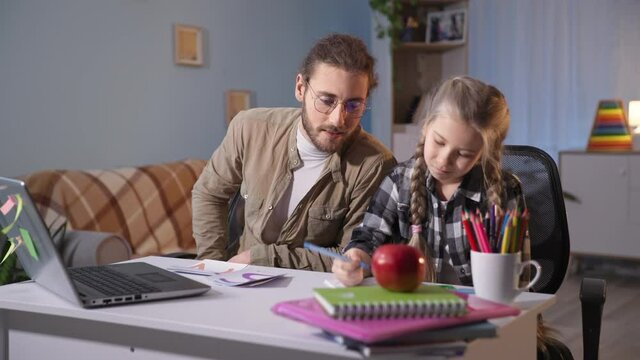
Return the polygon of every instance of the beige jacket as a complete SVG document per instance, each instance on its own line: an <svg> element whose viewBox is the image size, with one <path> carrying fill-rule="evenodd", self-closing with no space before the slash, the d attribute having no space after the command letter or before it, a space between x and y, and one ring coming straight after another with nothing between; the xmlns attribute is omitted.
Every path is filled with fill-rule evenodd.
<svg viewBox="0 0 640 360"><path fill-rule="evenodd" d="M322 271L330 271L333 259L302 248L303 241L308 241L338 252L349 242L352 230L361 223L370 199L384 177L396 163L391 152L381 143L363 130L359 129L353 142L338 152L331 155L318 180L304 197L284 225L275 243L265 243L261 236L272 210L281 198L292 178L292 172L300 163L296 142L296 132L301 119L301 108L261 108L242 112L234 118L222 143L209 160L193 189L193 231L197 246L198 258L223 260L228 237L227 230L228 201L239 189L245 200L245 228L240 240L239 253L250 248L251 264Z"/></svg>

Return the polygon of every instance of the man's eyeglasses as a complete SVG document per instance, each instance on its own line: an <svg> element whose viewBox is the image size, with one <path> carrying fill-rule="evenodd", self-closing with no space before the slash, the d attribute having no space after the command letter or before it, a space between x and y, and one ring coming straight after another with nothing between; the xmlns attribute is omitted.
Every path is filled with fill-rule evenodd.
<svg viewBox="0 0 640 360"><path fill-rule="evenodd" d="M358 118L362 117L367 108L365 100L351 100L341 101L332 96L324 95L318 96L307 80L306 83L313 95L314 101L314 106L317 111L328 116L341 102L343 105L343 109L348 117L353 118Z"/></svg>

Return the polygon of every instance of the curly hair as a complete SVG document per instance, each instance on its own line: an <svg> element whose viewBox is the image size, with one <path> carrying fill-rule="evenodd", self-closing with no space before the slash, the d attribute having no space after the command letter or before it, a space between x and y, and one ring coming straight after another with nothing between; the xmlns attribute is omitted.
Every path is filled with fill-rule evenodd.
<svg viewBox="0 0 640 360"><path fill-rule="evenodd" d="M302 63L299 72L307 82L313 74L317 64L323 63L337 67L351 73L362 73L367 75L368 79L368 96L377 85L377 76L374 71L375 59L370 55L364 42L358 38L347 34L331 34L319 40L313 47L312 47Z"/></svg>

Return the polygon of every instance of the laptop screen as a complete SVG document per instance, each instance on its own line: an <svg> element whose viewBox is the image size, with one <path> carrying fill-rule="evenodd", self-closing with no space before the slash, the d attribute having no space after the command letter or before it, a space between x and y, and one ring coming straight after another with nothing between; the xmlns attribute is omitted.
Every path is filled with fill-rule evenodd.
<svg viewBox="0 0 640 360"><path fill-rule="evenodd" d="M9 252L15 252L22 266L28 275L42 286L59 295L75 303L80 303L75 290L45 225L23 182L18 180L4 178L0 177L0 245L9 242ZM7 260L5 256L0 261Z"/></svg>

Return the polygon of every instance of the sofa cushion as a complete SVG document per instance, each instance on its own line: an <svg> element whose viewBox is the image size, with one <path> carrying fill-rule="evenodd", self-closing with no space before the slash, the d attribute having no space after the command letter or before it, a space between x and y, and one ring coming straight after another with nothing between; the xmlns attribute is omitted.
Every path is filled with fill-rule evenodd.
<svg viewBox="0 0 640 360"><path fill-rule="evenodd" d="M73 230L67 232L60 247L60 253L65 264L71 267L102 265L131 259L131 247L128 241L113 233L108 233L91 231Z"/></svg>
<svg viewBox="0 0 640 360"><path fill-rule="evenodd" d="M205 160L188 159L176 162L124 168L96 170L50 170L33 173L24 179L47 224L60 215L66 218L69 229L115 233L130 242L135 257L181 251L195 251L191 222L191 190L205 164Z"/></svg>

